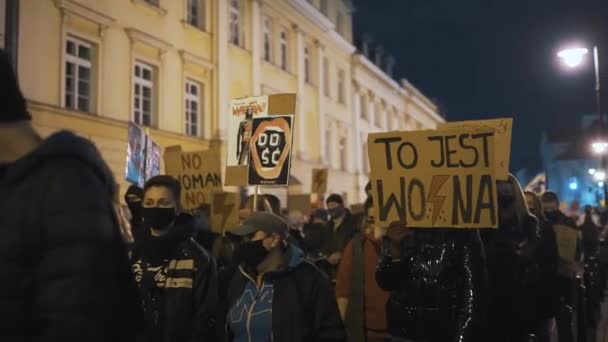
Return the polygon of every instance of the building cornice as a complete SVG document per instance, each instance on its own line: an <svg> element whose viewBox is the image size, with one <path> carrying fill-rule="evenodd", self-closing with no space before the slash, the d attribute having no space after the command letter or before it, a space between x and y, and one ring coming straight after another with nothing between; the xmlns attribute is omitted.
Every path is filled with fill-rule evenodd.
<svg viewBox="0 0 608 342"><path fill-rule="evenodd" d="M182 59L183 64L192 64L200 66L208 70L212 70L214 69L214 65L208 60L203 57L194 54L184 50L179 50L179 54Z"/></svg>
<svg viewBox="0 0 608 342"><path fill-rule="evenodd" d="M112 25L115 21L115 19L111 17L96 11L90 8L77 3L71 0L54 0L55 6L64 14L73 14L88 20L98 25L103 29L104 29Z"/></svg>
<svg viewBox="0 0 608 342"><path fill-rule="evenodd" d="M328 32L328 36L331 43L332 43L342 51L346 52L349 55L353 54L356 50L356 47L342 36L334 30L332 30Z"/></svg>
<svg viewBox="0 0 608 342"><path fill-rule="evenodd" d="M359 53L353 55L354 61L366 68L376 76L392 87L396 90L400 90L402 87L396 81L391 78L383 71L379 67L373 63L366 57Z"/></svg>
<svg viewBox="0 0 608 342"><path fill-rule="evenodd" d="M156 48L163 53L172 48L171 44L134 28L124 28L127 34L132 43L135 42L140 42L149 46Z"/></svg>
<svg viewBox="0 0 608 342"><path fill-rule="evenodd" d="M335 25L331 21L311 4L305 0L288 0L288 3L298 11L303 16L311 21L318 26L324 31L335 30Z"/></svg>

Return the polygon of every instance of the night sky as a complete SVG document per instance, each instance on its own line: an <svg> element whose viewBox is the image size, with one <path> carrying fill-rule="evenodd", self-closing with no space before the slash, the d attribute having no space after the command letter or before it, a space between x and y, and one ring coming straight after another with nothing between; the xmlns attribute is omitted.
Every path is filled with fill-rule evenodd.
<svg viewBox="0 0 608 342"><path fill-rule="evenodd" d="M586 63L576 70L567 70L559 63L556 53L560 48L572 42L580 42L590 49L594 43L600 47L600 71L603 84L602 95L604 112L608 112L608 0L355 0L354 22L356 40L366 31L374 38L374 44L380 44L397 59L396 77L405 77L425 94L440 104L449 121L511 116L515 119L513 136L511 169L514 173L523 167L535 172L540 169L539 145L541 133L547 127L577 127L581 115L595 113L593 62L589 54Z"/></svg>

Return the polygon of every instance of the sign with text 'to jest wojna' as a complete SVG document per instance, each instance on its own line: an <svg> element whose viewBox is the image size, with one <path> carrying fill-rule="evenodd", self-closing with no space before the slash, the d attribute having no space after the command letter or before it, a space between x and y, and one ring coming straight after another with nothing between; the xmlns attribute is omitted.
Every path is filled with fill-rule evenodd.
<svg viewBox="0 0 608 342"><path fill-rule="evenodd" d="M461 127L457 129L375 133L368 136L368 152L371 163L371 179L377 220L381 225L386 226L398 220L410 228L496 228L498 224L498 212L495 169L494 146L495 130L491 128L481 128Z"/></svg>

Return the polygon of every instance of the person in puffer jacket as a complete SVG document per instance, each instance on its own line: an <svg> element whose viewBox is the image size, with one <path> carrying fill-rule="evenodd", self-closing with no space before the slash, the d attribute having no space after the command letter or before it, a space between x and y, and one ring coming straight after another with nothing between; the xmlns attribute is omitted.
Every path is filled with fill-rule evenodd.
<svg viewBox="0 0 608 342"><path fill-rule="evenodd" d="M135 284L130 272L126 246L123 242L113 202L116 192L115 182L110 171L92 142L65 131L56 133L43 140L35 131L7 55L0 49L0 186L1 190L0 203L0 341L132 341L140 331L142 321Z"/></svg>
<svg viewBox="0 0 608 342"><path fill-rule="evenodd" d="M483 272L483 254L478 231L472 230L430 229L431 228L408 229L396 223L389 226L383 247L383 258L376 272L376 280L379 286L390 293L387 309L387 318L389 331L395 341L413 341L440 342L461 341L465 342L480 341L481 331Z"/></svg>

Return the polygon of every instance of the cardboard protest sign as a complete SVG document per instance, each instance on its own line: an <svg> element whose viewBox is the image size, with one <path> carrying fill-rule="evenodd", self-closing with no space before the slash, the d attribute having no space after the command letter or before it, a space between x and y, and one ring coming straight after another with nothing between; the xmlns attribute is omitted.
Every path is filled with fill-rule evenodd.
<svg viewBox="0 0 608 342"><path fill-rule="evenodd" d="M496 165L496 176L498 180L508 180L510 157L510 152L512 136L513 118L498 118L500 119L478 120L440 123L437 129L452 129L462 127L492 128L495 129L495 134L494 145Z"/></svg>
<svg viewBox="0 0 608 342"><path fill-rule="evenodd" d="M323 194L327 192L328 169L312 169L312 175L311 192L315 194Z"/></svg>
<svg viewBox="0 0 608 342"><path fill-rule="evenodd" d="M253 119L251 143L250 144L250 159L248 175L248 185L288 185L291 162L291 152L293 132L293 115L283 115L281 116L275 116L256 118Z"/></svg>
<svg viewBox="0 0 608 342"><path fill-rule="evenodd" d="M578 239L578 232L574 228L563 225L555 225L554 228L556 234L556 238L557 242L559 255L561 259L570 262L576 262L576 251Z"/></svg>
<svg viewBox="0 0 608 342"><path fill-rule="evenodd" d="M198 208L202 203L211 203L213 192L222 192L221 167L221 163L219 151L215 149L211 150L194 152L183 152L179 146L173 146L165 149L165 164L166 174L175 177L180 183L182 188L181 201L183 208L188 209Z"/></svg>
<svg viewBox="0 0 608 342"><path fill-rule="evenodd" d="M161 147L153 141L149 136L146 140L146 155L145 153L146 158L145 181L155 176L160 175L161 171Z"/></svg>
<svg viewBox="0 0 608 342"><path fill-rule="evenodd" d="M145 180L144 169L145 157L146 139L145 134L142 129L130 121L128 124L127 151L125 174L125 180L143 187Z"/></svg>
<svg viewBox="0 0 608 342"><path fill-rule="evenodd" d="M288 196L288 209L289 213L293 215L293 214L308 215L311 213L311 198L310 194L295 194Z"/></svg>
<svg viewBox="0 0 608 342"><path fill-rule="evenodd" d="M249 160L249 145L252 133L252 119L260 117L266 117L268 114L268 96L260 96L241 99L236 99L231 102L230 117L228 124L227 159L227 166L232 166L247 165Z"/></svg>
<svg viewBox="0 0 608 342"><path fill-rule="evenodd" d="M498 211L494 156L494 129L462 127L456 130L435 130L377 133L368 135L368 152L371 163L371 180L377 222L383 225L388 225L395 221L399 221L412 228L496 228L498 223Z"/></svg>
<svg viewBox="0 0 608 342"><path fill-rule="evenodd" d="M237 138L240 125L230 123L229 132L228 145L232 142L234 147L227 146L228 159L223 183L227 186L248 186L248 170L247 165L238 165L237 161L235 166L230 166L235 164L234 160L230 161L230 156L236 156L238 138ZM267 97L267 115L287 115L295 113L296 105L296 95L291 93L284 94L274 94ZM238 106L243 102L252 101L252 99L259 99L260 104L264 103L263 97L257 97L246 99L236 100L232 109L236 109L238 112L242 112L244 107L246 115L246 107ZM231 120L238 121L238 116L231 114ZM259 116L265 115L262 111ZM230 130L231 126L233 133Z"/></svg>
<svg viewBox="0 0 608 342"><path fill-rule="evenodd" d="M211 208L212 206L211 217L212 227L215 232L222 232L238 227L239 223L239 213L240 195L237 193L220 192L218 193L214 193L212 197Z"/></svg>

